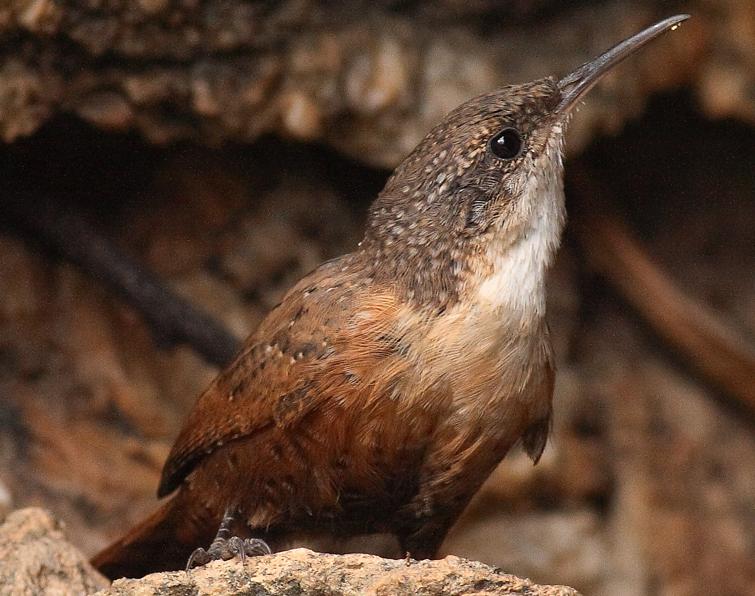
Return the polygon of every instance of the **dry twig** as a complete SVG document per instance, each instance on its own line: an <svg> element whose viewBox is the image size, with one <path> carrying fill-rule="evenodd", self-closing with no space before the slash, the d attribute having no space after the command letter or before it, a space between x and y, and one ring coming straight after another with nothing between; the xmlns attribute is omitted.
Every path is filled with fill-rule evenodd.
<svg viewBox="0 0 755 596"><path fill-rule="evenodd" d="M589 203L589 209L583 209L575 219L575 227L590 265L603 275L661 336L690 362L705 377L747 407L750 411L755 412L755 347L728 322L702 302L690 296L677 286L663 270L655 264L621 220L605 207L607 192L591 177L572 168L572 180L579 193L579 202Z"/></svg>
<svg viewBox="0 0 755 596"><path fill-rule="evenodd" d="M212 364L220 366L227 364L240 347L240 342L220 323L167 288L159 278L116 247L113 243L93 229L83 218L50 199L39 201L32 197L16 196L4 198L3 209L7 209L18 223L36 236L39 241L49 246L97 280L106 284L122 299L142 314L159 340L171 344L186 343Z"/></svg>

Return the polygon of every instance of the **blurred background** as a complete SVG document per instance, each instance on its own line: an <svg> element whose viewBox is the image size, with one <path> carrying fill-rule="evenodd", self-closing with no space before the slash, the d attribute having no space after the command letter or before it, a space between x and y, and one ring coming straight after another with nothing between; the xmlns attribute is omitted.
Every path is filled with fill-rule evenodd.
<svg viewBox="0 0 755 596"><path fill-rule="evenodd" d="M490 478L444 545L443 552L480 560L539 582L568 584L588 594L751 594L755 581L755 6L751 0L635 1L598 0L284 1L222 0L9 0L0 7L0 508L0 513L31 505L43 505L65 521L71 540L90 555L154 508L159 471L187 411L236 343L250 332L290 285L322 261L351 250L361 237L366 209L395 165L447 111L474 95L507 83L563 74L659 18L686 11L694 17L622 65L589 95L568 131L567 204L571 218L549 286L549 314L559 362L553 437L538 467L516 450ZM135 298L125 281L134 267L140 283L165 289L157 302ZM204 312L217 323L213 338L177 330ZM163 320L177 296L197 309Z"/></svg>

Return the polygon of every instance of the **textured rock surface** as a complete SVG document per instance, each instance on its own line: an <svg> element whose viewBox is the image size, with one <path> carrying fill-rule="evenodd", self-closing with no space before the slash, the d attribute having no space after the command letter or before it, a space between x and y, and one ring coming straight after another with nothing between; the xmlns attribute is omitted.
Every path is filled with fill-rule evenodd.
<svg viewBox="0 0 755 596"><path fill-rule="evenodd" d="M27 595L32 596L78 594L89 594L108 585L108 581L91 567L84 555L67 541L60 524L42 509L30 508L11 512L0 526L0 593L17 596Z"/></svg>
<svg viewBox="0 0 755 596"><path fill-rule="evenodd" d="M154 595L191 593L197 595L326 594L334 596L361 595L387 596L392 595L464 595L579 596L575 590L562 586L539 586L528 580L505 574L489 566L452 556L438 561L410 561L385 559L369 555L323 555L304 549L295 549L270 556L248 559L244 567L238 561L214 562L189 574L182 572L153 574L137 580L128 579L116 580L110 589L98 592L98 596Z"/></svg>
<svg viewBox="0 0 755 596"><path fill-rule="evenodd" d="M563 74L671 10L648 0L570 3L536 1L508 3L447 1L433 4L432 11L415 2L331 2L311 0L287 0L276 3L240 0L107 2L94 1L13 0L0 9L0 38L9 41L0 48L0 137L7 141L32 133L53 115L72 112L99 127L111 130L137 129L155 144L181 138L194 138L205 144L229 140L251 141L267 131L300 139L323 141L362 161L392 167L448 111L469 97L507 83ZM729 0L720 6L701 0L687 8L697 17L685 26L684 35L669 35L641 58L631 61L596 92L571 129L570 144L580 148L597 132L616 131L625 118L638 114L650 93L684 82L693 83L702 71L705 102L717 115L736 114L753 118L752 75L743 77L735 98L719 91L722 77L732 89L732 73L749 72L753 64L748 38L747 0Z"/></svg>
<svg viewBox="0 0 755 596"><path fill-rule="evenodd" d="M32 508L12 512L0 526L0 594L40 596L97 594L101 596L188 594L200 595L321 594L341 595L372 594L450 594L554 596L579 596L575 590L561 586L538 586L528 580L505 574L484 564L453 557L437 561L417 561L390 560L368 555L323 555L304 549L297 549L266 557L251 558L243 565L238 561L215 562L189 573L181 572L154 574L141 579L118 580L112 585L91 567L83 555L65 539L59 523L44 510Z"/></svg>

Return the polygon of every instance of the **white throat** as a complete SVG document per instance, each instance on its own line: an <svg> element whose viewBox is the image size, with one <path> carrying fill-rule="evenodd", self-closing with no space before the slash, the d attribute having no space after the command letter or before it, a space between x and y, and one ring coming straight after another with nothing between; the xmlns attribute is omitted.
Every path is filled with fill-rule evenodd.
<svg viewBox="0 0 755 596"><path fill-rule="evenodd" d="M530 178L520 199L522 212L529 212L527 227L523 230L515 243L493 242L488 255L494 271L478 286L477 295L481 306L503 310L516 319L542 318L545 313L545 275L559 245L565 217L563 186L561 172L560 131L553 135L545 155L541 157L537 165L541 172L547 172L551 175Z"/></svg>

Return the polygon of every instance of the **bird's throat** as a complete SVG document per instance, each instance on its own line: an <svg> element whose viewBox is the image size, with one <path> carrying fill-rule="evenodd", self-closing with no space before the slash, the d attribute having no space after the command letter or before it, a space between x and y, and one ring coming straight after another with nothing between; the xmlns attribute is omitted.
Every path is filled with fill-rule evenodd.
<svg viewBox="0 0 755 596"><path fill-rule="evenodd" d="M552 154L544 156L544 160L559 160L555 167L547 167L554 164L544 163L529 181L521 198L528 216L520 225L514 243L506 238L490 242L487 249L485 274L481 277L475 293L480 305L495 308L514 317L541 318L545 315L545 276L558 248L565 221L564 195L561 174L559 147L554 147Z"/></svg>

